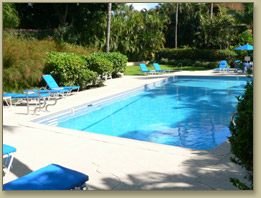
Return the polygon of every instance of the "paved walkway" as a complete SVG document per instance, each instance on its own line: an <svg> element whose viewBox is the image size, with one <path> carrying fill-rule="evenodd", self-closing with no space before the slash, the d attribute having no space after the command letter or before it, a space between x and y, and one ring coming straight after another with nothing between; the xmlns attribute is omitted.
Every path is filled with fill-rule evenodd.
<svg viewBox="0 0 261 198"><path fill-rule="evenodd" d="M232 190L236 189L229 180L230 177L235 177L242 180L245 173L241 168L230 161L231 156L229 143L225 142L217 148L211 150L201 151L178 147L138 141L78 131L36 124L29 122L30 119L51 114L55 112L116 94L167 78L173 75L229 75L226 73L212 73L212 71L202 71L200 72L178 72L172 74L149 76L125 76L121 78L108 80L104 87L82 91L76 94L60 100L55 106L49 107L50 112L41 112L36 115L26 115L26 107L22 106L6 107L3 108L3 142L17 148L17 150L11 173L4 183L15 179L49 164L54 163L62 165L69 168L74 169L89 175L89 189L92 190Z"/></svg>

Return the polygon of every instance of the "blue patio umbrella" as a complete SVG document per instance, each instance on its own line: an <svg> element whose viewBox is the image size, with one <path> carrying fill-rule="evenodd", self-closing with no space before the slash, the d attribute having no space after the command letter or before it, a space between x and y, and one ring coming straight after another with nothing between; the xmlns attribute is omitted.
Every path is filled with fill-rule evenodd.
<svg viewBox="0 0 261 198"><path fill-rule="evenodd" d="M247 43L247 44L244 45L236 48L233 49L235 50L248 50L246 51L251 50L253 50L253 46ZM248 57L248 52L247 55Z"/></svg>
<svg viewBox="0 0 261 198"><path fill-rule="evenodd" d="M244 45L233 49L236 50L253 50L253 46L249 44L246 44Z"/></svg>

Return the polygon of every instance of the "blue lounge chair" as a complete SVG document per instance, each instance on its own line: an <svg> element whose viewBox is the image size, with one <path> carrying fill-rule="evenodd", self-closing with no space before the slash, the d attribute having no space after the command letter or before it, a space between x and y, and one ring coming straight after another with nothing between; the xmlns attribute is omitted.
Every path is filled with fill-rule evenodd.
<svg viewBox="0 0 261 198"><path fill-rule="evenodd" d="M13 161L14 157L14 153L16 152L16 148L13 147L5 144L3 144L3 158L6 158L5 165L7 168L7 169L3 178L4 179L6 179L8 177L10 170L10 169L12 166Z"/></svg>
<svg viewBox="0 0 261 198"><path fill-rule="evenodd" d="M6 93L2 95L4 96L8 96L15 100L15 101L19 99L19 101L21 100L25 100L27 104L27 114L29 114L29 101L33 99L34 99L38 100L39 104L39 106L36 106L34 110L34 115L36 111L38 108L39 110L39 111L44 108L45 108L46 112L49 105L55 105L57 101L56 98L54 98L55 100L53 104L46 104L46 99L50 97L52 95L48 93L43 94L39 94L39 93L32 91L34 90L29 90L26 94L14 93ZM44 104L42 106L40 100L43 100L44 102ZM30 92L34 92L33 94Z"/></svg>
<svg viewBox="0 0 261 198"><path fill-rule="evenodd" d="M151 74L149 73L153 74L156 74L156 70L148 70L147 66L144 64L140 64L140 66L142 73L144 73Z"/></svg>
<svg viewBox="0 0 261 198"><path fill-rule="evenodd" d="M219 71L217 72L222 71L229 71L229 67L225 66L227 65L227 61L223 60L222 62L221 60L218 68L214 68L214 71Z"/></svg>
<svg viewBox="0 0 261 198"><path fill-rule="evenodd" d="M3 100L6 104L8 107L12 107L12 98L9 96L3 96Z"/></svg>
<svg viewBox="0 0 261 198"><path fill-rule="evenodd" d="M239 60L235 60L234 64L235 68L234 72L236 73L236 72L240 71L244 72L244 65L241 69L240 66L241 63L243 63Z"/></svg>
<svg viewBox="0 0 261 198"><path fill-rule="evenodd" d="M7 183L3 185L3 190L69 190L74 189L79 187L82 191L85 186L87 191L88 187L86 183L89 179L88 176L82 173L61 166L56 164L51 164L47 166L30 173L17 179Z"/></svg>
<svg viewBox="0 0 261 198"><path fill-rule="evenodd" d="M45 81L51 90L67 89L71 91L74 90L75 90L79 91L80 87L81 86L70 86L60 87L56 82L53 77L49 74L47 75L43 75L42 77Z"/></svg>
<svg viewBox="0 0 261 198"><path fill-rule="evenodd" d="M159 72L173 72L175 71L167 70L162 70L159 64L157 63L153 63L153 65L156 71Z"/></svg>

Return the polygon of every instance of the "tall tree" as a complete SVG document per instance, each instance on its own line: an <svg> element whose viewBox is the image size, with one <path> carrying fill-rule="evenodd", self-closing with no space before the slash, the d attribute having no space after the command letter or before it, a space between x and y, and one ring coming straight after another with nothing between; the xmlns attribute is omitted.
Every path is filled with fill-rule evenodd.
<svg viewBox="0 0 261 198"><path fill-rule="evenodd" d="M111 30L110 51L117 51L128 56L128 61L153 60L156 51L161 49L164 47L165 37L163 32L166 27L166 16L160 14L154 10L147 10L145 9L141 11L134 10L132 6L126 6L114 11L112 18L111 26Z"/></svg>
<svg viewBox="0 0 261 198"><path fill-rule="evenodd" d="M111 17L111 11L112 3L108 3L108 9L107 24L107 33L106 46L106 50L107 54L109 52L110 44L110 31Z"/></svg>
<svg viewBox="0 0 261 198"><path fill-rule="evenodd" d="M179 8L178 5L180 4L176 3L176 16L175 31L175 48L177 48L178 34L178 12Z"/></svg>
<svg viewBox="0 0 261 198"><path fill-rule="evenodd" d="M210 15L203 15L200 20L200 23L199 28L195 35L194 43L195 47L199 48L212 49L228 49L231 44L232 44L234 37L234 32L233 28L231 28L235 21L232 15L227 14L227 10L226 8L221 6L222 5L218 5L219 9L218 7L219 12L211 17L213 18L211 20L209 16Z"/></svg>

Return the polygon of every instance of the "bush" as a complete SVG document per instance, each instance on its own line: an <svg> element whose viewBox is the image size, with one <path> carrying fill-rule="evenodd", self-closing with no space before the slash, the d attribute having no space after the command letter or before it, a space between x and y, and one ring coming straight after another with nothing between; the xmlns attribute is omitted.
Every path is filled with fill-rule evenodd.
<svg viewBox="0 0 261 198"><path fill-rule="evenodd" d="M238 164L247 170L248 172L247 178L250 182L250 186L248 186L237 179L233 178L231 180L234 186L238 187L240 189L246 190L253 189L253 79L245 85L245 92L241 97L237 97L238 101L237 110L237 116L235 119L235 126L231 121L229 128L231 132L231 136L229 139L231 146L231 151L236 156L230 159L235 163Z"/></svg>
<svg viewBox="0 0 261 198"><path fill-rule="evenodd" d="M104 57L92 54L87 56L82 56L82 57L86 62L86 67L95 72L97 72L97 73L102 81L103 81L105 76L107 75L111 75L113 70L113 65L109 60Z"/></svg>
<svg viewBox="0 0 261 198"><path fill-rule="evenodd" d="M204 49L173 49L167 48L156 53L156 60L159 60L163 58L166 58L170 60L178 60L185 59L207 61L218 61L222 60L233 61L235 60L237 55L235 51L231 50L224 50Z"/></svg>
<svg viewBox="0 0 261 198"><path fill-rule="evenodd" d="M113 66L112 77L119 77L120 74L118 73L122 73L124 72L126 68L126 64L128 61L128 57L120 53L116 52L112 52L110 53L92 53L95 55L107 58L111 63L112 61Z"/></svg>
<svg viewBox="0 0 261 198"><path fill-rule="evenodd" d="M44 73L50 73L56 79L57 83L61 86L71 86L76 85L81 86L81 89L86 88L86 87L89 83L94 84L95 84L97 77L97 73L90 70L86 67L86 61L79 55L71 53L53 52L49 52L51 53L47 53L47 58L45 66Z"/></svg>
<svg viewBox="0 0 261 198"><path fill-rule="evenodd" d="M3 40L3 88L4 92L22 92L28 88L37 86L39 84L41 75L44 67L45 61L45 52L55 50L55 46L53 42L49 40L44 40L40 41L34 40L29 41L25 39L20 38L4 33Z"/></svg>
<svg viewBox="0 0 261 198"><path fill-rule="evenodd" d="M80 54L87 55L96 50L75 45L71 45L64 43L58 43L51 39L42 40L32 39L28 40L20 36L16 36L5 31L4 30L3 39L3 92L23 92L25 89L37 87L41 79L46 60L46 52L56 51L63 52L74 52Z"/></svg>

